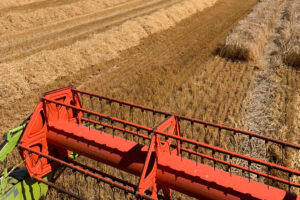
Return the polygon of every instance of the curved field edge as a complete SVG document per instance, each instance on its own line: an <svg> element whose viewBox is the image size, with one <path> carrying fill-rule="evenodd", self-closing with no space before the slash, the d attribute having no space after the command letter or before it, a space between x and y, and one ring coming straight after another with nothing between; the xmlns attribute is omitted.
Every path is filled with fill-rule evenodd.
<svg viewBox="0 0 300 200"><path fill-rule="evenodd" d="M53 50L46 50L20 60L14 62L4 63L0 65L0 73L4 74L0 82L0 88L1 104L7 103L22 97L32 90L49 83L62 76L73 74L77 71L104 61L110 60L117 57L120 51L130 48L139 44L142 39L150 35L174 26L183 19L191 15L215 4L216 0L205 1L203 0L188 0L162 10L157 11L147 16L139 17L127 21L119 26L110 29L104 32L90 36L87 40L77 42L72 45Z"/></svg>

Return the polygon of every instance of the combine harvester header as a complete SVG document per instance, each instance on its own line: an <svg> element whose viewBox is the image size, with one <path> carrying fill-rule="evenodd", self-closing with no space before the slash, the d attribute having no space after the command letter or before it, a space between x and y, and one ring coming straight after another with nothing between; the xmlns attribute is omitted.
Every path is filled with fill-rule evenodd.
<svg viewBox="0 0 300 200"><path fill-rule="evenodd" d="M17 146L30 177L38 182L49 186L72 197L83 199L79 195L57 185L49 178L44 178L55 172L58 168L65 167L97 180L134 195L139 199L170 199L173 190L198 199L289 199L300 200L299 196L288 191L299 188L300 172L280 165L229 150L221 147L222 138L240 136L249 141L249 151L253 148L254 141L261 141L265 144L272 144L283 150L299 153L300 146L284 142L249 132L199 120L176 115L137 105L85 92L70 86L62 89L46 93L41 98L29 120L20 138ZM135 185L126 180L108 176L85 163L80 163L69 157L72 152L113 167L139 177L139 182ZM200 135L215 133L219 142L219 146L215 146L194 140ZM277 183L284 190L266 184L271 183Z"/></svg>

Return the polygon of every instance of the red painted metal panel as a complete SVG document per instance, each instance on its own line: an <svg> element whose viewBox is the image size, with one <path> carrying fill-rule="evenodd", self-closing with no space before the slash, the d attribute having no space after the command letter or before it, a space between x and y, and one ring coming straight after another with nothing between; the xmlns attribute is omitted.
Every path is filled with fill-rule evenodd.
<svg viewBox="0 0 300 200"><path fill-rule="evenodd" d="M77 125L62 121L56 121L49 125L49 130L47 134L47 138L48 142L85 156L125 171L140 177L145 160L148 150L148 146L141 146L134 142L115 136L86 127Z"/></svg>
<svg viewBox="0 0 300 200"><path fill-rule="evenodd" d="M194 197L208 199L271 199L269 200L283 199L288 195L285 191L256 182L245 178L204 165L188 159L182 158L175 153L171 154L166 152L161 152L158 158L157 175L157 182L168 187ZM140 145L134 142L129 141L122 138L74 124L68 124L68 122L57 121L50 126L47 136L48 141L72 151L115 167L138 176L141 175L145 159L148 151L148 147Z"/></svg>
<svg viewBox="0 0 300 200"><path fill-rule="evenodd" d="M157 176L160 183L185 194L201 199L241 199L271 199L275 200L284 199L289 195L285 191L259 183L255 181L235 175L200 163L196 164L194 161L186 159L181 159L180 157L166 153L161 153L160 157L158 157L158 165Z"/></svg>
<svg viewBox="0 0 300 200"><path fill-rule="evenodd" d="M182 150L233 167L241 168L252 173L280 181L281 179L258 172L211 157L183 147L182 142L205 148L231 156L243 159L249 162L257 163L295 175L300 175L299 171L294 170L244 155L182 137L180 131L178 120L187 119L192 122L205 123L197 120L164 113L168 118L155 129L84 109L82 107L77 93L85 93L70 87L48 93L41 100L35 110L20 142L23 147L20 151L30 175L40 177L47 174L59 165L51 163L44 157L40 157L28 151L30 149L43 155L57 159L59 163L67 164L62 160L67 159L69 150L135 175L141 177L138 189L141 194L151 186L154 193L160 188L164 190L165 198L168 198L172 189L176 190L193 197L204 199L300 199L299 196L292 195L286 191L244 178L182 157ZM151 137L136 132L99 121L82 117L84 113L102 118L151 133L152 137L150 148L128 140L97 130L84 126L83 123L90 123L129 133L147 139ZM299 146L267 138L263 139L298 149ZM213 126L240 132L240 130L213 124L206 124ZM247 135L260 138L261 137L248 132L242 132ZM299 187L298 183L287 182L289 185ZM137 105L119 101L122 103L137 107ZM161 137L167 137L166 141L161 141ZM150 108L138 106L145 110ZM153 154L155 161L151 161ZM172 144L174 140L176 145ZM156 198L155 194L151 196Z"/></svg>
<svg viewBox="0 0 300 200"><path fill-rule="evenodd" d="M186 138L182 137L179 135L172 135L168 133L162 131L158 129L158 130L140 125L113 117L112 117L102 114L90 111L85 109L79 108L75 106L69 105L64 104L57 101L46 98L42 98L44 100L57 105L66 106L69 108L76 109L80 112L84 112L90 114L96 115L105 118L109 119L113 121L118 122L144 130L151 132L158 135L165 136L177 140L177 144L180 141L206 148L216 152L220 152L230 156L240 158L249 161L249 162L261 164L268 167L277 169L293 174L300 175L300 171L298 171L285 167L272 163L248 156L234 152L218 147L203 143L204 142L199 142ZM299 187L300 186L299 184L291 183L291 185Z"/></svg>

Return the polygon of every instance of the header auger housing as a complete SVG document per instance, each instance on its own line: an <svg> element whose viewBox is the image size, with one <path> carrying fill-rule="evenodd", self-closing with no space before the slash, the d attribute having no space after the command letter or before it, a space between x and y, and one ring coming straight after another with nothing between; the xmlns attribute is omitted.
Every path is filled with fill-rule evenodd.
<svg viewBox="0 0 300 200"><path fill-rule="evenodd" d="M170 199L174 190L195 198L204 199L300 199L300 197L290 192L300 187L300 171L284 167L283 156L281 165L250 156L233 151L235 147L225 148L221 142L231 138L242 137L248 141L250 152L254 145L253 141L263 141L266 145L271 144L288 152L300 153L300 146L266 137L253 133L160 111L146 107L93 94L76 89L72 86L46 93L42 96L33 113L19 142L19 150L31 178L48 185L70 196L81 199L79 195L58 186L53 183L42 178L61 167L66 167L103 182L133 195L140 199ZM139 183L136 185L124 180L103 173L84 163L80 163L70 158L71 152L84 156L139 177ZM200 140L208 134L217 141L215 145ZM266 184L271 182L279 184L281 189Z"/></svg>

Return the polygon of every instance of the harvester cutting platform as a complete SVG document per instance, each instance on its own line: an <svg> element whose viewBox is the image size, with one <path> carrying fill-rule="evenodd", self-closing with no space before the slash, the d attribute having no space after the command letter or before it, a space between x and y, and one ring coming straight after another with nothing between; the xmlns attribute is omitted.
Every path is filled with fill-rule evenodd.
<svg viewBox="0 0 300 200"><path fill-rule="evenodd" d="M48 186L72 198L85 199L77 192L71 191L56 184L59 169L71 168L72 170L116 188L140 199L172 199L172 191L177 191L191 197L202 199L300 199L296 194L300 187L300 171L285 167L286 154L300 155L300 146L270 138L261 135L195 119L181 116L85 92L71 86L44 94L27 122L20 127L6 134L6 142L1 146L0 153L1 162L14 147L18 148L29 176L16 179L14 184L8 184L7 178L12 178L12 174L7 174L7 168L1 178L1 189L0 198L5 199L12 199L18 194L22 200L26 194L25 189L16 187L26 178L32 181L26 183L32 192L36 194L30 197L38 198L46 195ZM85 163L78 162L76 156L85 157L133 175L140 178L137 184L104 173ZM273 163L266 158L258 157L253 152L256 144L279 149L282 156ZM246 144L243 148L248 150L247 155L234 151L239 143ZM225 145L227 140L237 145ZM207 138L209 134L211 141L207 141Z"/></svg>

